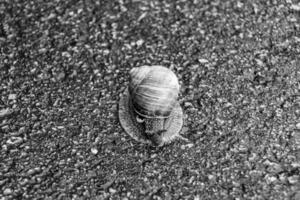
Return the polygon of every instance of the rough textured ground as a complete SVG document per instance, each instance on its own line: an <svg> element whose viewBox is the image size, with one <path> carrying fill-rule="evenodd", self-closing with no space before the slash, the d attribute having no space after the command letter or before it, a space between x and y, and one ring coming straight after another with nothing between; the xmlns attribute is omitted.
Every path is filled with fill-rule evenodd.
<svg viewBox="0 0 300 200"><path fill-rule="evenodd" d="M86 0L44 1L1 0L0 6L0 199L187 199L300 199L300 102L299 98L300 88L300 3L295 0L252 0L246 1L226 0L163 1L121 0ZM117 103L120 95L127 83L129 69L144 64L160 64L172 68L181 81L181 102L186 115L184 133L191 143L178 141L162 148L155 148L139 144L126 135L119 125L117 117Z"/></svg>

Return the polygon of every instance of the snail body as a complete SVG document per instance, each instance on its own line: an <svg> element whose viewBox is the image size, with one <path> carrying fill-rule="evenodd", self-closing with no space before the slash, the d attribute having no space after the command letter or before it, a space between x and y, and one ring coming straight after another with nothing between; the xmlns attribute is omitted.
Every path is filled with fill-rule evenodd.
<svg viewBox="0 0 300 200"><path fill-rule="evenodd" d="M141 139L143 141L150 141L152 144L160 146L172 140L178 136L183 123L182 110L178 102L179 89L180 89L178 80L175 74L170 69L160 66L141 66L143 67L133 68L130 72L130 79L127 92L125 92L126 96L120 102L120 108L126 108L128 113L130 112L131 119L127 119L122 110L119 112L121 124L128 133L135 138ZM133 133L132 128L134 126L138 127L137 132L139 133ZM129 129L128 126L132 126ZM131 124L128 123L129 120Z"/></svg>

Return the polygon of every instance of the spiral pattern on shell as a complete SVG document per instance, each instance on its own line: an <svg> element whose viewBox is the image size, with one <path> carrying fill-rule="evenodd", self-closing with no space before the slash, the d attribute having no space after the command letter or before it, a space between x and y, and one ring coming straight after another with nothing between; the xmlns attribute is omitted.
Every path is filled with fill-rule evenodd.
<svg viewBox="0 0 300 200"><path fill-rule="evenodd" d="M179 85L178 80L175 74L169 69L165 67L159 66L144 66L137 68L133 68L130 72L130 76L129 91L131 99L132 104L136 113L146 118L167 118L170 114L174 106L177 101L179 92Z"/></svg>

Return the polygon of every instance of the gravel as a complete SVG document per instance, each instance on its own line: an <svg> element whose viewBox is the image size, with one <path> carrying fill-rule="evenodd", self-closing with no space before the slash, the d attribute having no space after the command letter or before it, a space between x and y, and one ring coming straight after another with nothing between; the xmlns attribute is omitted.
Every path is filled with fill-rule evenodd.
<svg viewBox="0 0 300 200"><path fill-rule="evenodd" d="M300 199L300 84L300 44L299 2L291 0L220 1L216 0L147 1L139 0L97 1L88 0L43 1L4 0L0 2L0 187L0 199L178 199ZM185 113L185 125L182 132L191 142L178 141L161 148L156 148L135 142L121 129L117 117L117 103L128 82L128 73L131 68L146 64L167 66L177 74L181 85L180 101Z"/></svg>

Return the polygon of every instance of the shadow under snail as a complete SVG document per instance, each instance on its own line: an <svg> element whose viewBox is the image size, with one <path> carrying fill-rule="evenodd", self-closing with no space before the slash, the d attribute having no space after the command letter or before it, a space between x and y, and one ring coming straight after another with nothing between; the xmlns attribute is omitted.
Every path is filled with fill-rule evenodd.
<svg viewBox="0 0 300 200"><path fill-rule="evenodd" d="M125 131L132 137L140 142L149 143L157 146L161 146L166 143L170 142L176 138L182 138L179 134L183 124L183 113L178 101L179 89L179 83L175 74L168 68L161 66L144 66L131 69L130 74L129 86L121 97L119 104L119 116L120 122Z"/></svg>

